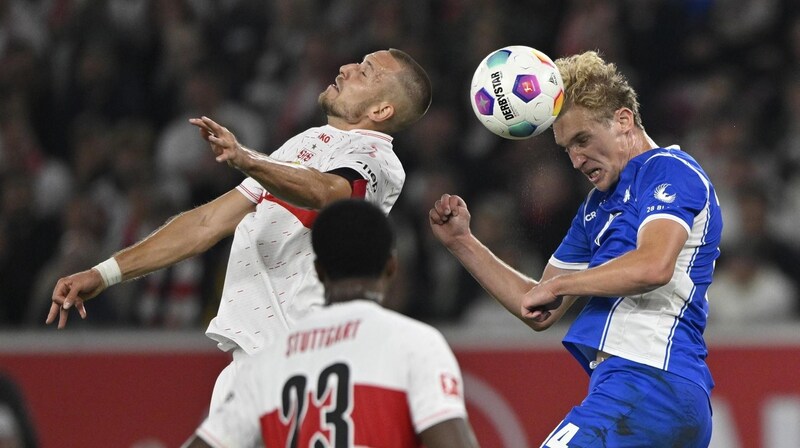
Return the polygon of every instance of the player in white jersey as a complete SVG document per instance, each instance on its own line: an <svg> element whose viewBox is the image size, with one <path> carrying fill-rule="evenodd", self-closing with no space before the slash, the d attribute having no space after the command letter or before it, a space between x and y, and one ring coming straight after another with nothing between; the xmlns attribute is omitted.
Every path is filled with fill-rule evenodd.
<svg viewBox="0 0 800 448"><path fill-rule="evenodd" d="M327 125L308 130L292 138L269 156L244 148L228 130L206 117L189 120L209 143L218 162L225 162L248 176L238 187L210 202L175 217L145 239L121 251L93 268L60 279L55 286L47 324L58 320L58 329L66 325L70 309L76 308L83 319L87 316L84 303L111 285L147 274L203 252L223 238L234 235L218 316L210 324L207 334L218 342L221 349L253 353L290 328L296 319L321 302L321 286L313 270L309 228L320 208L336 200L358 197L377 204L388 214L400 192L406 175L392 148L392 134L412 124L425 113L431 101L431 85L426 73L410 56L400 50L390 49L369 54L359 63L343 65L335 79L319 96L319 103L327 116ZM224 397L226 384L235 370L236 355L232 364L219 376L212 399L212 407Z"/></svg>
<svg viewBox="0 0 800 448"><path fill-rule="evenodd" d="M397 266L393 248L393 233L388 220L378 208L364 201L347 200L335 203L321 212L313 227L312 236L316 270L324 285L325 307L300 321L290 332L256 355L248 357L240 364L234 387L228 399L209 415L185 446L192 448L252 447L263 444L269 447L355 446L394 447L472 447L477 445L466 415L461 376L457 362L442 335L432 327L383 308L379 305Z"/></svg>
<svg viewBox="0 0 800 448"><path fill-rule="evenodd" d="M564 344L591 377L588 397L566 416L544 443L544 447L707 447L711 432L710 390L714 385L706 362L707 350L703 337L708 309L706 291L711 282L722 230L721 212L712 183L694 159L676 147L660 148L644 131L635 92L613 64L607 63L596 52L588 52L555 61L565 82L565 104L553 127L556 143L565 148L574 168L581 171L595 187L580 207L565 238L548 263L539 282L504 264L470 233L470 215L462 198L444 194L430 212L430 224L435 235L497 301L536 331L545 330L562 317L579 296L590 298L564 338Z"/></svg>

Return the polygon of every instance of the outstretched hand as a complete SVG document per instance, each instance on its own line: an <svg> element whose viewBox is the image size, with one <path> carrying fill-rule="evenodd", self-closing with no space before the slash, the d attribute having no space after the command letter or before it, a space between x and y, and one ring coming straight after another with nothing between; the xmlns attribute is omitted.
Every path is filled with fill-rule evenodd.
<svg viewBox="0 0 800 448"><path fill-rule="evenodd" d="M435 237L447 247L449 247L460 237L465 236L470 234L470 225L471 215L464 200L457 195L443 194L440 199L436 201L429 213L429 223Z"/></svg>
<svg viewBox="0 0 800 448"><path fill-rule="evenodd" d="M220 125L208 117L204 116L200 118L191 118L189 122L198 127L202 138L209 142L213 153L217 162L225 162L229 165L235 168L239 167L241 158L245 150L239 143L234 134L225 127Z"/></svg>
<svg viewBox="0 0 800 448"><path fill-rule="evenodd" d="M87 317L84 302L96 296L106 288L106 286L99 272L93 269L90 269L59 279L53 291L51 308L46 319L46 324L52 324L58 316L58 330L65 327L68 319L70 310L74 307L78 312L83 320Z"/></svg>

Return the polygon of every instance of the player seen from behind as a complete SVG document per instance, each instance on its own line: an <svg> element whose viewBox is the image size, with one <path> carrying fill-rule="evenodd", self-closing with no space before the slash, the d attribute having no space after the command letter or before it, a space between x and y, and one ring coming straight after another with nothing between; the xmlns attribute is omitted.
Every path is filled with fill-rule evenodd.
<svg viewBox="0 0 800 448"><path fill-rule="evenodd" d="M321 212L313 227L312 234L316 271L324 286L325 307L297 323L291 332L261 352L244 360L229 398L204 421L185 446L189 448L251 446L263 443L267 446L398 447L456 448L477 446L464 406L462 380L457 362L442 335L432 327L380 307L381 300L397 267L393 233L388 220L377 207L364 201L346 200L333 204Z"/></svg>

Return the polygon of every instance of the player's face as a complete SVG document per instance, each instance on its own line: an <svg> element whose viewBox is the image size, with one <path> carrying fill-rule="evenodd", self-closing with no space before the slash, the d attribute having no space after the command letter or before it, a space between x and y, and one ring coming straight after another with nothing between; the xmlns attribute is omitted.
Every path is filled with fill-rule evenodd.
<svg viewBox="0 0 800 448"><path fill-rule="evenodd" d="M556 143L560 146L564 147L574 168L582 172L593 185L600 191L607 191L618 181L621 172L631 157L629 146L625 144L625 136L615 118L608 122L600 121L585 108L578 106L574 106L563 112L556 121L553 126Z"/></svg>
<svg viewBox="0 0 800 448"><path fill-rule="evenodd" d="M367 55L361 63L353 63L342 66L333 84L329 85L320 95L318 100L326 115L343 119L349 123L358 123L366 114L369 106L385 99L386 94L391 87L394 76L401 70L401 66L388 51L384 50Z"/></svg>

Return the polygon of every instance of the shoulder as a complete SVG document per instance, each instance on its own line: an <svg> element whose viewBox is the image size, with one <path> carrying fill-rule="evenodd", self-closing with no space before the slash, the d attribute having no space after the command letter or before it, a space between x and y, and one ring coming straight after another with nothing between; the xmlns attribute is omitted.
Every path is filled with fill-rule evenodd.
<svg viewBox="0 0 800 448"><path fill-rule="evenodd" d="M644 170L663 169L665 168L684 171L687 170L694 171L700 168L696 160L690 155L676 146L671 146L666 148L658 148L647 153L643 154L639 169Z"/></svg>
<svg viewBox="0 0 800 448"><path fill-rule="evenodd" d="M420 342L424 341L429 342L444 342L444 338L440 331L434 327L430 325L401 314L397 312L383 308L381 308L380 312L382 316L382 320L396 330L392 333L394 342L406 345L409 341Z"/></svg>
<svg viewBox="0 0 800 448"><path fill-rule="evenodd" d="M710 182L708 177L696 160L689 154L676 147L670 147L666 148L660 148L644 154L645 157L640 160L637 175L640 179L646 179L650 177L658 177L660 178L669 177L677 179L681 179L687 182L700 182L708 186Z"/></svg>

